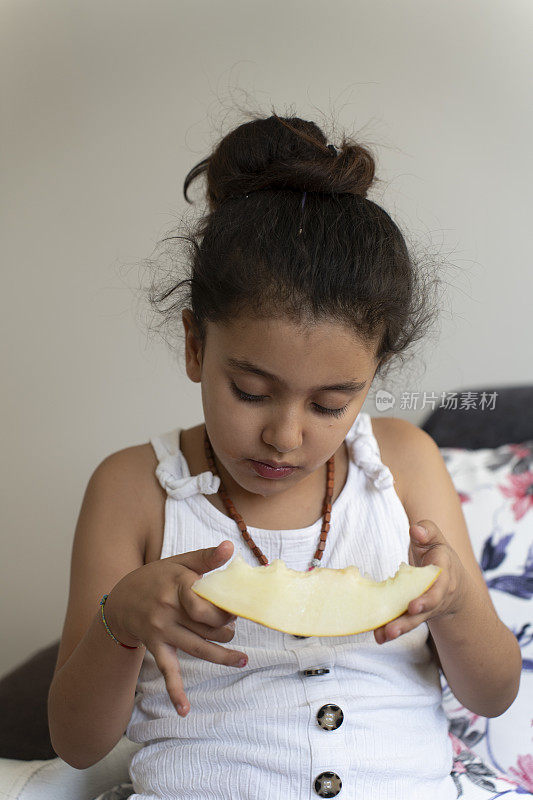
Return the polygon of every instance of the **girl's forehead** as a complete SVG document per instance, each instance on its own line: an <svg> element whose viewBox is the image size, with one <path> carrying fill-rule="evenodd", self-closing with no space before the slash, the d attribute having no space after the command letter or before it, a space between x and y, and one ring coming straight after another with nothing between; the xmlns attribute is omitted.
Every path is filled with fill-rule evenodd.
<svg viewBox="0 0 533 800"><path fill-rule="evenodd" d="M314 359L316 364L318 359L344 363L349 370L351 365L373 364L377 342L365 341L353 330L335 321L319 321L315 323L298 323L286 318L262 319L264 318L239 317L226 324L207 322L207 336L213 344L219 357L225 359L230 356L251 360L255 358L282 363L286 360L298 363L302 360Z"/></svg>

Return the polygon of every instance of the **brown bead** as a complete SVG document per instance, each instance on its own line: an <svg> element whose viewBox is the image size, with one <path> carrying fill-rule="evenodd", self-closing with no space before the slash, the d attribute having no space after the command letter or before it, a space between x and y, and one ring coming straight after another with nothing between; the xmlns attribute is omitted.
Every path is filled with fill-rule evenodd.
<svg viewBox="0 0 533 800"><path fill-rule="evenodd" d="M331 516L331 511L327 511L324 515L324 521L326 522L330 522Z"/></svg>
<svg viewBox="0 0 533 800"><path fill-rule="evenodd" d="M237 523L238 527L241 532L245 532L246 530L246 524L242 520Z"/></svg>
<svg viewBox="0 0 533 800"><path fill-rule="evenodd" d="M328 531L322 531L320 535L320 541L326 541L328 533L326 532Z"/></svg>
<svg viewBox="0 0 533 800"><path fill-rule="evenodd" d="M320 541L317 548L318 551L321 552L325 549L326 543L325 539L324 541Z"/></svg>

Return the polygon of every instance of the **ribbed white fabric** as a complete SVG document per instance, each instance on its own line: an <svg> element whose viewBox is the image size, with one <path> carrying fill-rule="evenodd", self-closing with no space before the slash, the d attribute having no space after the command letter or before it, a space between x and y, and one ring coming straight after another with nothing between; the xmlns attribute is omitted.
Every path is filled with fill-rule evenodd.
<svg viewBox="0 0 533 800"><path fill-rule="evenodd" d="M429 631L426 623L392 641L378 646L371 631L350 636L297 638L238 617L234 639L225 646L248 653L248 665L243 669L216 664L177 650L184 686L191 708L185 719L179 716L170 702L163 678L150 651L146 651L137 686L135 706L125 735L132 741L145 744L131 760L130 771L134 791L129 800L316 800L315 779L323 772L337 773L343 784L337 798L344 800L456 800L457 792L451 774L453 760L447 720L442 707L439 673L426 642ZM408 563L409 521L395 490L391 470L382 463L368 413L360 412L346 438L350 457L347 480L332 509L331 524L322 561L323 567L340 568L353 564L379 582L395 574L401 561ZM191 477L179 443L180 428L150 439L160 462L155 473L167 492L164 537L161 558L218 544L230 538L237 553L252 566L259 565L232 519L215 508L202 494L217 492L220 479L209 471ZM270 561L280 558L292 569L306 571L316 549L322 519L303 529L266 530L249 527L250 534ZM323 704L338 705L345 717L336 730L324 730L316 720ZM327 675L303 676L303 669L328 667Z"/></svg>

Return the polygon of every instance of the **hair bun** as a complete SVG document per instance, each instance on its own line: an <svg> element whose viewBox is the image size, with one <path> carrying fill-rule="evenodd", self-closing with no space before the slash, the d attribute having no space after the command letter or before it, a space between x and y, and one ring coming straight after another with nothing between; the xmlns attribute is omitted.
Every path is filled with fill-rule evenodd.
<svg viewBox="0 0 533 800"><path fill-rule="evenodd" d="M209 204L214 208L226 200L261 190L290 189L300 191L359 195L365 198L375 176L375 162L371 152L359 144L344 137L339 151L333 144L328 144L325 135L316 124L296 117L282 118L275 114L267 118L254 119L237 127L222 139L209 157L195 166L188 174L184 184L184 196L188 200L187 189L191 181L204 171L207 179L206 193Z"/></svg>

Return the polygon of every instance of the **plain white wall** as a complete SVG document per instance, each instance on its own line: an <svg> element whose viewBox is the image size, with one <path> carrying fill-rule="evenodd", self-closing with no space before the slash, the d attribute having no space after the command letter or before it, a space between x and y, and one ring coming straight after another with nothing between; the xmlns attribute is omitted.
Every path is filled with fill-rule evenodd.
<svg viewBox="0 0 533 800"><path fill-rule="evenodd" d="M94 0L87 2L4 0L1 8L2 162L2 557L1 566L2 640L0 674L60 636L67 602L72 538L85 486L96 465L110 453L180 425L186 428L203 420L199 386L191 383L162 343L148 337L139 317L138 288L143 280L142 262L187 207L181 193L184 176L232 126L246 120L236 110L292 112L321 124L333 116L340 130L357 131L374 149L381 186L369 196L382 204L404 230L445 260L446 289L440 330L423 345L418 375L409 373L396 384L399 390L432 392L532 382L531 303L533 276L530 263L532 102L531 3L527 0L431 0L371 0L225 2ZM389 413L420 423L430 409L407 411L396 408ZM378 415L368 397L364 409Z"/></svg>

